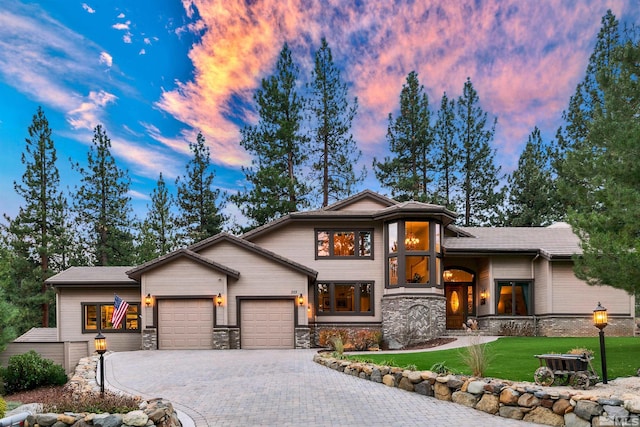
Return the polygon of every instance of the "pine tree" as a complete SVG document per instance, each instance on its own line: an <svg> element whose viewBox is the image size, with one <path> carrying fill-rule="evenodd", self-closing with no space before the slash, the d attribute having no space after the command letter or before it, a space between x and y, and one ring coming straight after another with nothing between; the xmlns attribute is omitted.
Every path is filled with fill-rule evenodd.
<svg viewBox="0 0 640 427"><path fill-rule="evenodd" d="M350 106L347 97L347 85L341 79L340 71L334 64L331 50L328 45L325 38L322 38L321 47L315 54L315 64L310 85L310 111L314 128L310 153L314 180L320 182L321 202L322 207L329 205L330 200L335 201L345 198L352 194L355 190L356 185L364 180L365 172L355 173L355 167L362 154L358 149L351 133L352 122L357 112L357 97Z"/></svg>
<svg viewBox="0 0 640 427"><path fill-rule="evenodd" d="M606 284L625 290L631 294L640 295L640 286L637 279L640 275L640 176L640 123L638 116L640 101L640 40L628 40L611 53L607 67L596 74L600 102L591 105L592 109L585 139L581 144L572 146L565 156L565 169L589 191L588 198L571 206L567 219L580 238L583 254L575 259L574 270L577 276L594 285ZM568 196L582 195L584 188L579 188Z"/></svg>
<svg viewBox="0 0 640 427"><path fill-rule="evenodd" d="M531 134L518 162L518 167L508 178L508 203L505 222L509 226L545 226L560 218L557 210L555 184L553 177L547 148L544 144L539 130L536 126Z"/></svg>
<svg viewBox="0 0 640 427"><path fill-rule="evenodd" d="M140 228L139 232L138 258L137 263L143 263L168 253L176 247L176 236L175 229L177 222L175 216L171 211L172 205L172 201L165 183L162 173L160 173L156 186L151 195L151 206L148 206L148 210L146 218L139 224Z"/></svg>
<svg viewBox="0 0 640 427"><path fill-rule="evenodd" d="M434 199L433 195L429 193L429 187L433 179L433 165L431 161L433 146L433 132L430 126L430 114L428 98L423 86L419 82L417 73L413 70L407 77L400 94L400 112L395 121L390 113L387 138L392 156L387 156L381 163L374 158L373 165L376 176L382 185L390 189L392 196L398 200L430 201Z"/></svg>
<svg viewBox="0 0 640 427"><path fill-rule="evenodd" d="M308 207L310 189L303 174L303 169L308 157L308 139L300 130L304 112L304 101L297 90L299 68L293 63L288 45L285 43L276 65L275 74L262 80L261 86L254 95L260 122L255 126L246 126L241 130L242 138L240 143L253 157L251 167L242 169L250 186L231 198L250 221L249 228L259 226L288 213Z"/></svg>
<svg viewBox="0 0 640 427"><path fill-rule="evenodd" d="M490 143L493 139L497 118L492 122L491 127L487 127L487 114L479 105L479 98L469 77L464 85L463 93L457 101L457 122L456 126L461 147L461 160L462 164L461 181L463 203L461 207L463 226L482 225L497 225L501 223L502 217L500 210L504 198L503 191L497 189L500 178L500 168L494 164L495 150L491 150Z"/></svg>
<svg viewBox="0 0 640 427"><path fill-rule="evenodd" d="M194 157L186 164L186 175L176 178L177 194L177 205L180 213L178 220L181 230L181 239L183 244L190 244L212 236L221 232L226 220L225 216L221 212L225 205L224 196L219 189L214 189L213 183L216 172L210 171L210 150L205 144L205 137L199 132L195 143L189 143L189 147Z"/></svg>
<svg viewBox="0 0 640 427"><path fill-rule="evenodd" d="M74 195L73 209L80 228L84 231L83 236L85 249L95 263L100 266L131 265L134 260L133 236L131 231L132 217L132 210L128 193L130 186L130 181L127 171L119 168L110 152L111 142L101 125L97 125L94 130L94 137L87 155L87 167L82 167L77 163L72 166L81 174L81 184Z"/></svg>
<svg viewBox="0 0 640 427"><path fill-rule="evenodd" d="M8 225L6 231L10 249L16 257L12 264L14 277L13 283L15 288L8 292L13 301L20 309L20 330L38 325L48 327L53 317L48 307L54 302L53 292L47 290L44 280L61 270L61 239L65 232L64 211L66 204L63 194L59 189L59 174L56 163L57 156L48 121L41 107L39 107L28 129L29 137L25 139L26 145L21 161L25 168L21 183L14 182L15 192L25 200L16 217L12 219L5 215Z"/></svg>
<svg viewBox="0 0 640 427"><path fill-rule="evenodd" d="M459 141L456 137L455 110L455 104L454 100L449 100L445 91L442 97L440 107L437 113L437 118L434 127L434 144L435 162L434 166L437 178L435 196L435 202L441 204L452 210L456 210L456 195L459 189L460 153Z"/></svg>
<svg viewBox="0 0 640 427"><path fill-rule="evenodd" d="M7 343L16 338L19 325L18 307L14 305L8 295L12 290L15 277L13 273L12 263L13 257L12 253L0 241L0 353L4 350Z"/></svg>

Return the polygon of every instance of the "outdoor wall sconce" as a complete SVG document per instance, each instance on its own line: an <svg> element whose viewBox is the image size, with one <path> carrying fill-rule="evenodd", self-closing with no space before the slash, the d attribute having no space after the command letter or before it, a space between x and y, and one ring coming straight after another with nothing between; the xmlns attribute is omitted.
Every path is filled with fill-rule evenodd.
<svg viewBox="0 0 640 427"><path fill-rule="evenodd" d="M481 305L485 305L488 297L488 293L487 293L486 289L483 289L480 294L480 303Z"/></svg>
<svg viewBox="0 0 640 427"><path fill-rule="evenodd" d="M104 398L104 361L103 354L107 351L106 344L106 337L99 332L95 338L94 343L96 352L100 355L100 384L101 394Z"/></svg>
<svg viewBox="0 0 640 427"><path fill-rule="evenodd" d="M608 384L606 361L605 338L604 333L604 329L607 325L608 320L607 315L607 309L601 306L599 301L596 308L593 312L593 320L594 326L599 329L599 336L601 359L602 372L603 380L603 384Z"/></svg>
<svg viewBox="0 0 640 427"><path fill-rule="evenodd" d="M297 299L298 303L300 306L304 305L304 300L303 295L304 294L300 293Z"/></svg>
<svg viewBox="0 0 640 427"><path fill-rule="evenodd" d="M223 301L221 293L219 293L216 297L216 302L218 306L221 306Z"/></svg>
<svg viewBox="0 0 640 427"><path fill-rule="evenodd" d="M151 306L152 302L152 298L149 292L145 298L145 303L147 307Z"/></svg>

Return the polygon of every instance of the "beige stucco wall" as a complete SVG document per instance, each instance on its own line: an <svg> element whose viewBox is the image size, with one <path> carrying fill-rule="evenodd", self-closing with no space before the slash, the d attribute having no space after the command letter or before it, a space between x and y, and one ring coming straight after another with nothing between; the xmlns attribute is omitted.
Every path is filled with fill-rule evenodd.
<svg viewBox="0 0 640 427"><path fill-rule="evenodd" d="M130 304L140 302L140 295L137 289L123 288L91 288L85 287L81 289L58 288L57 309L57 315L60 341L88 341L92 347L97 331L82 333L82 303L94 303L113 304L115 293ZM141 331L137 333L129 333L102 331L107 339L108 350L123 351L138 350L141 346Z"/></svg>

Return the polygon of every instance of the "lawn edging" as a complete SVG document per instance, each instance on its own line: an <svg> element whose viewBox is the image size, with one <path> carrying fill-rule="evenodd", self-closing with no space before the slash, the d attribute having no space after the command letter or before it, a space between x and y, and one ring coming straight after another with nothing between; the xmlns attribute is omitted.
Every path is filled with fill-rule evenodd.
<svg viewBox="0 0 640 427"><path fill-rule="evenodd" d="M431 371L413 371L395 367L335 358L329 353L318 353L313 357L314 362L345 374L445 401L449 401L491 414L507 418L554 426L595 425L619 425L620 421L630 419L636 422L640 421L640 399L623 400L614 396L606 398L586 395L579 392L559 392L532 385L524 385L505 380L472 377L461 375L440 375Z"/></svg>

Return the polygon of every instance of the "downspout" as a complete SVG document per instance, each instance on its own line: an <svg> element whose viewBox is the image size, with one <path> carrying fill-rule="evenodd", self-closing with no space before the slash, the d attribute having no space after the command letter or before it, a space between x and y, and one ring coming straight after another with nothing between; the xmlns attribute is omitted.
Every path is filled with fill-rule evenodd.
<svg viewBox="0 0 640 427"><path fill-rule="evenodd" d="M536 315L535 314L535 286L534 286L532 290L532 298L533 308L532 306L533 316L534 336L539 336L538 331L538 319ZM538 252L531 261L531 277L533 280L535 285L535 269L534 264L536 260L540 257L540 253Z"/></svg>

